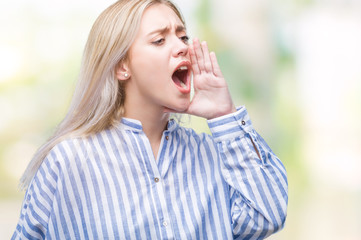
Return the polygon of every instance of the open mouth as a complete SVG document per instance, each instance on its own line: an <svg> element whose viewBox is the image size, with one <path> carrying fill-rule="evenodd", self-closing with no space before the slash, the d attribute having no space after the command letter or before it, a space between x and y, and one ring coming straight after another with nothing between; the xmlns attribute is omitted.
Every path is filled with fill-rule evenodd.
<svg viewBox="0 0 361 240"><path fill-rule="evenodd" d="M189 74L190 70L188 66L184 65L178 67L174 73L172 75L172 79L175 84L182 93L188 93L190 89L189 86Z"/></svg>

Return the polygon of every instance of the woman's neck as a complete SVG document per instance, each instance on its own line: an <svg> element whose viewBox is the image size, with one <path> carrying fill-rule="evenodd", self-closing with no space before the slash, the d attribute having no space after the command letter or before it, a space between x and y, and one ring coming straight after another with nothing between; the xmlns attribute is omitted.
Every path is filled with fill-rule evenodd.
<svg viewBox="0 0 361 240"><path fill-rule="evenodd" d="M141 122L143 131L149 140L153 151L154 157L157 158L157 156L163 132L166 129L169 118L169 113L165 113L161 108L157 108L149 106L143 107L137 106L131 106L125 102L125 110L124 117L135 119Z"/></svg>

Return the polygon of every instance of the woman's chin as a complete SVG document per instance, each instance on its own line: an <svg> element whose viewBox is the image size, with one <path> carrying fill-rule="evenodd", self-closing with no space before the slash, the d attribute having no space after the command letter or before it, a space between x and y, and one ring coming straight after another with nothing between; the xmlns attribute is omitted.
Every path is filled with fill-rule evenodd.
<svg viewBox="0 0 361 240"><path fill-rule="evenodd" d="M177 102L179 103L172 105L174 106L170 106L167 108L173 109L175 112L180 113L186 112L190 104L190 100L184 100L181 102Z"/></svg>

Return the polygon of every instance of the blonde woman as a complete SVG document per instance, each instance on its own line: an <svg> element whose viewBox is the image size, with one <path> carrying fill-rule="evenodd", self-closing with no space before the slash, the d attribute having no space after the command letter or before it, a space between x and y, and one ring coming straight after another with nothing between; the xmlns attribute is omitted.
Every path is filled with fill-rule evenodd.
<svg viewBox="0 0 361 240"><path fill-rule="evenodd" d="M23 175L22 186L27 189L21 211L20 218L12 239L230 239L262 239L281 229L285 221L287 202L287 179L284 166L253 128L245 107L235 108L214 53L209 53L206 43L195 40L189 45L184 21L179 11L169 0L120 0L105 10L95 22L86 45L79 79L69 111L54 135L36 154ZM169 117L171 112L194 114L207 119L212 135L196 134L193 130L182 127ZM190 101L191 79L193 73L194 95Z"/></svg>

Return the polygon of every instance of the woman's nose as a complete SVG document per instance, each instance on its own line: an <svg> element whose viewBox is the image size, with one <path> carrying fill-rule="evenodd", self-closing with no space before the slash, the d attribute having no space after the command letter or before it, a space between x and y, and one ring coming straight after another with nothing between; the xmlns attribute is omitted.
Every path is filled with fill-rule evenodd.
<svg viewBox="0 0 361 240"><path fill-rule="evenodd" d="M174 53L175 57L180 56L186 56L188 53L189 46L185 42L178 38L178 41L176 41Z"/></svg>

